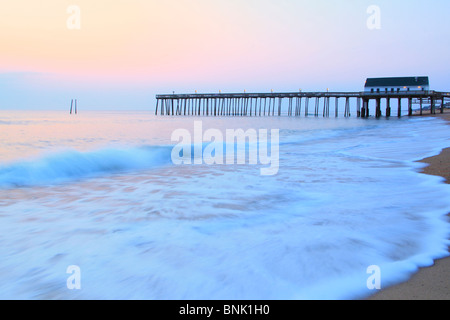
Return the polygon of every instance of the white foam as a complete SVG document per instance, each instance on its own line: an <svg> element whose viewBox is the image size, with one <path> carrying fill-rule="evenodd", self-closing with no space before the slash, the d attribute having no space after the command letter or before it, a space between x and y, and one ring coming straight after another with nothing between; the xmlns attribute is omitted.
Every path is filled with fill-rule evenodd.
<svg viewBox="0 0 450 320"><path fill-rule="evenodd" d="M448 142L445 137L448 128L438 120L409 119L382 121L315 119L253 119L239 120L233 119L204 120L217 128L263 126L280 128L280 170L277 176L263 176L251 165L228 165L157 166L136 171L143 159L155 159L146 152L128 166L129 152L99 152L87 153L91 159L102 159L94 166L99 174L93 179L67 182L56 186L3 190L0 213L0 298L127 299L355 299L375 293L367 288L367 268L372 265L380 266L382 288L406 279L420 267L430 265L433 260L447 255L449 228L446 215L450 210L449 187L438 177L419 174L420 165L413 161L439 152ZM65 288L68 265L79 265L82 273L82 291L71 291ZM51 163L66 172L64 161L57 157L43 162L42 168ZM110 165L132 170L112 176ZM180 127L179 121L166 126ZM193 124L186 118L186 128ZM73 159L67 153L61 158Z"/></svg>

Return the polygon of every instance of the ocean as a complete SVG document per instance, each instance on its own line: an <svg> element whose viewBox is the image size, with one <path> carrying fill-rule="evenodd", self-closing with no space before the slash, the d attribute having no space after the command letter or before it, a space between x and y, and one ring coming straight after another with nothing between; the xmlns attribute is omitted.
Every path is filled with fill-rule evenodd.
<svg viewBox="0 0 450 320"><path fill-rule="evenodd" d="M380 119L293 117L165 117L142 111L130 112L87 111L74 115L59 111L0 111L0 299L69 299L246 300L359 299L374 294L378 290L405 280L422 267L431 265L434 260L448 255L449 236L450 188L442 178L419 173L424 164L415 161L437 154L448 145L448 125L438 118L422 117ZM193 134L200 123L204 132L210 129L225 135L227 130L278 130L278 141L257 140L258 147L267 142L270 147L277 146L277 171L268 175L261 174L265 163L173 163L173 149L180 143L172 138L177 129ZM248 153L253 141L244 147ZM203 141L201 151L209 146Z"/></svg>

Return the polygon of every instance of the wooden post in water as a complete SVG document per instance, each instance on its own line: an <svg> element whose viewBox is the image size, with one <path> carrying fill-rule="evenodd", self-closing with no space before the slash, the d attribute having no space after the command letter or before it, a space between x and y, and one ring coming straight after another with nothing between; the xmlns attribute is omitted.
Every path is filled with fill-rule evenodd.
<svg viewBox="0 0 450 320"><path fill-rule="evenodd" d="M338 117L339 115L339 99L337 96L335 99L335 117Z"/></svg>
<svg viewBox="0 0 450 320"><path fill-rule="evenodd" d="M330 97L327 97L326 100L327 100L326 105L327 108L326 113L326 117L329 117L330 113Z"/></svg>
<svg viewBox="0 0 450 320"><path fill-rule="evenodd" d="M442 115L444 112L445 99L443 96L442 98L440 112Z"/></svg>
<svg viewBox="0 0 450 320"><path fill-rule="evenodd" d="M250 98L250 116L252 116L252 113L255 117L256 115L256 107L258 102L257 101L255 97L255 102L254 104L253 101L254 98ZM252 111L253 108L253 113Z"/></svg>
<svg viewBox="0 0 450 320"><path fill-rule="evenodd" d="M296 110L296 116L300 116L301 114L301 110L302 98L300 97L298 97L296 103L297 101Z"/></svg>
<svg viewBox="0 0 450 320"><path fill-rule="evenodd" d="M275 116L275 109L276 103L276 99L275 97L271 99L273 100L272 103L272 114L270 115Z"/></svg>
<svg viewBox="0 0 450 320"><path fill-rule="evenodd" d="M245 107L244 108L244 115L246 116L248 115L249 103L250 103L249 98L244 98Z"/></svg>
<svg viewBox="0 0 450 320"><path fill-rule="evenodd" d="M296 116L296 115L298 111L298 97L292 97L290 98L292 101L291 114L292 116ZM295 98L295 100L293 99Z"/></svg>
<svg viewBox="0 0 450 320"><path fill-rule="evenodd" d="M249 101L248 98L242 98L238 99L240 107L240 112L238 113L242 116L243 115L247 115Z"/></svg>
<svg viewBox="0 0 450 320"><path fill-rule="evenodd" d="M386 117L390 117L391 113L390 100L390 98L386 98Z"/></svg>
<svg viewBox="0 0 450 320"><path fill-rule="evenodd" d="M360 114L360 117L363 118L365 117L365 111L366 103L366 99L363 98L362 102L362 106Z"/></svg>
<svg viewBox="0 0 450 320"><path fill-rule="evenodd" d="M235 100L236 100L235 98L231 98L230 105L230 114L231 116L235 116Z"/></svg>
<svg viewBox="0 0 450 320"><path fill-rule="evenodd" d="M292 116L292 107L293 109L292 101L292 97L289 97L288 100L288 116Z"/></svg>
<svg viewBox="0 0 450 320"><path fill-rule="evenodd" d="M309 101L309 99L311 98L307 97L306 96L305 109L305 117L309 116L308 115Z"/></svg>
<svg viewBox="0 0 450 320"><path fill-rule="evenodd" d="M279 100L278 111L278 116L281 116L281 109L282 103L282 99L280 96Z"/></svg>
<svg viewBox="0 0 450 320"><path fill-rule="evenodd" d="M329 99L330 98L326 97L324 99L324 104L323 117L327 117L328 113L329 105Z"/></svg>
<svg viewBox="0 0 450 320"><path fill-rule="evenodd" d="M413 113L412 108L412 99L410 96L408 99L408 116L412 116Z"/></svg>
<svg viewBox="0 0 450 320"><path fill-rule="evenodd" d="M327 106L327 98L324 98L323 112L321 113L323 113L323 117L326 117L326 112L327 114L326 110Z"/></svg>
<svg viewBox="0 0 450 320"><path fill-rule="evenodd" d="M359 98L357 98L357 116L358 118L361 117L361 99Z"/></svg>
<svg viewBox="0 0 450 320"><path fill-rule="evenodd" d="M315 105L315 109L314 116L316 116L317 117L319 113L319 108L320 98L318 97L316 97Z"/></svg>
<svg viewBox="0 0 450 320"><path fill-rule="evenodd" d="M369 107L370 99L366 99L364 108L363 109L364 118L369 118L370 112Z"/></svg>
<svg viewBox="0 0 450 320"><path fill-rule="evenodd" d="M266 110L267 98L264 98L264 111L263 115L266 116Z"/></svg>
<svg viewBox="0 0 450 320"><path fill-rule="evenodd" d="M350 97L346 97L345 109L344 113L344 117L349 117L350 115Z"/></svg>
<svg viewBox="0 0 450 320"><path fill-rule="evenodd" d="M366 118L369 118L370 116L370 98L367 103L366 114Z"/></svg>
<svg viewBox="0 0 450 320"><path fill-rule="evenodd" d="M302 97L300 97L299 100L299 110L298 115L300 116L301 115L302 103Z"/></svg>
<svg viewBox="0 0 450 320"><path fill-rule="evenodd" d="M261 116L262 104L262 98L263 100L262 96L259 100L259 116Z"/></svg>
<svg viewBox="0 0 450 320"><path fill-rule="evenodd" d="M399 117L403 116L401 114L401 97L399 97L398 100L398 112L397 116Z"/></svg>
<svg viewBox="0 0 450 320"><path fill-rule="evenodd" d="M377 98L376 101L376 118L382 117L381 116L381 98Z"/></svg>

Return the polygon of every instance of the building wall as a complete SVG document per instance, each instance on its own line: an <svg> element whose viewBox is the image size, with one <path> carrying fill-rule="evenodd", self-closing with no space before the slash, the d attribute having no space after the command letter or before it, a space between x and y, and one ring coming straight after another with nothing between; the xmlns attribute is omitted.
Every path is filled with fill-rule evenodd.
<svg viewBox="0 0 450 320"><path fill-rule="evenodd" d="M375 93L379 91L381 93L385 93L386 91L390 92L394 92L401 91L399 92L415 91L427 91L429 90L429 86L424 86L420 87L416 86L403 86L401 87L365 87L365 92L372 92L372 89L374 93Z"/></svg>

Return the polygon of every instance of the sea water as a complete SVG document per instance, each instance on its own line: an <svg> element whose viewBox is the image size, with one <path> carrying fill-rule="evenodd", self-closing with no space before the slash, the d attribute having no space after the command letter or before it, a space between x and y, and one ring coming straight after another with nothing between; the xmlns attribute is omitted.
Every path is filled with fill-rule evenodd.
<svg viewBox="0 0 450 320"><path fill-rule="evenodd" d="M432 265L433 260L447 255L449 225L446 215L450 210L450 190L442 178L419 173L424 164L415 161L437 154L448 145L448 126L440 119L426 117L379 119L292 117L175 117L155 116L148 112L87 112L76 115L53 111L0 111L0 299L355 299L367 297L378 290L407 279L420 267ZM260 165L240 164L174 164L171 158L172 149L178 142L172 140L172 133L178 129L194 130L196 120L201 122L204 129L210 128L224 132L228 129L279 129L279 169L275 175L261 175ZM70 286L71 270L78 270L77 287ZM378 288L369 285L372 276L378 276Z"/></svg>

